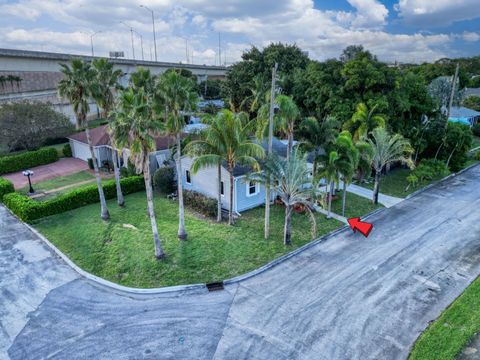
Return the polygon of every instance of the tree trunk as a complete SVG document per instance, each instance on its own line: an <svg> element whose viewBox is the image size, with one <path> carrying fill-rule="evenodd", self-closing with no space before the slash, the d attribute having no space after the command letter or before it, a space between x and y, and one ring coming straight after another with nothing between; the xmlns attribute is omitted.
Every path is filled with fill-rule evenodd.
<svg viewBox="0 0 480 360"><path fill-rule="evenodd" d="M230 193L229 198L230 196L229 213L229 218L228 223L229 225L233 225L234 224L233 215L233 199L234 185L233 168L231 167L229 167L230 181Z"/></svg>
<svg viewBox="0 0 480 360"><path fill-rule="evenodd" d="M270 184L266 183L265 186L265 215L264 234L264 238L267 239L269 238L270 221Z"/></svg>
<svg viewBox="0 0 480 360"><path fill-rule="evenodd" d="M155 257L160 260L165 255L160 242L154 209L152 189L150 171L149 156L147 153L144 169L144 178L146 191L147 201L147 206L148 214L150 218L152 231L154 240L155 252Z"/></svg>
<svg viewBox="0 0 480 360"><path fill-rule="evenodd" d="M91 155L94 168L95 177L96 179L99 196L101 207L101 218L104 220L108 220L110 217L107 206L102 185L98 164L92 144L89 130L87 125L85 131L87 140Z"/></svg>
<svg viewBox="0 0 480 360"><path fill-rule="evenodd" d="M286 158L288 162L291 153L293 149L293 129L289 129L288 136L288 143L287 154Z"/></svg>
<svg viewBox="0 0 480 360"><path fill-rule="evenodd" d="M315 178L317 170L317 159L315 154L315 159L313 161L312 176L314 178Z"/></svg>
<svg viewBox="0 0 480 360"><path fill-rule="evenodd" d="M123 207L124 205L124 198L121 187L120 180L120 171L119 167L117 150L113 148L112 149L112 158L114 169L115 180L116 184L117 202L119 206Z"/></svg>
<svg viewBox="0 0 480 360"><path fill-rule="evenodd" d="M219 163L218 166L218 194L217 213L217 222L221 222L222 220L222 214L221 189L221 182L222 184L221 175L221 163Z"/></svg>
<svg viewBox="0 0 480 360"><path fill-rule="evenodd" d="M446 163L447 169L449 165L449 164L454 153L457 148L458 144L456 144L454 148L451 153L450 153ZM463 146L463 143L462 144Z"/></svg>
<svg viewBox="0 0 480 360"><path fill-rule="evenodd" d="M179 219L178 238L181 240L187 240L187 234L185 228L184 208L183 195L182 171L181 160L181 142L180 133L177 133L176 138L177 146L176 153L177 183L177 187L179 207Z"/></svg>
<svg viewBox="0 0 480 360"><path fill-rule="evenodd" d="M443 139L442 142L438 148L435 155L434 159L437 160L437 158L444 143L443 144Z"/></svg>
<svg viewBox="0 0 480 360"><path fill-rule="evenodd" d="M342 207L342 216L345 217L346 199L347 186L346 183L345 179L343 179L343 190Z"/></svg>
<svg viewBox="0 0 480 360"><path fill-rule="evenodd" d="M380 186L380 179L381 171L377 171L376 169L375 174L375 178L373 194L373 202L375 205L378 204L378 198Z"/></svg>
<svg viewBox="0 0 480 360"><path fill-rule="evenodd" d="M327 217L328 219L331 218L331 208L332 198L334 187L334 183L332 180L330 183L330 186L328 198L328 208Z"/></svg>
<svg viewBox="0 0 480 360"><path fill-rule="evenodd" d="M286 205L285 208L285 216L284 235L284 245L290 245L291 243L291 218L292 206L290 205Z"/></svg>

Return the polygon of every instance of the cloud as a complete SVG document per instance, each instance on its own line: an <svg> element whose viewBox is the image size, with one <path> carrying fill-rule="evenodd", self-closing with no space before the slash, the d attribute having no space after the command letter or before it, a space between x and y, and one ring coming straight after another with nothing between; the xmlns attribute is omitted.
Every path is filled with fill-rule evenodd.
<svg viewBox="0 0 480 360"><path fill-rule="evenodd" d="M348 0L351 6L353 6L357 11L353 18L351 23L353 27L358 28L377 28L385 25L389 12L387 8L377 0Z"/></svg>
<svg viewBox="0 0 480 360"><path fill-rule="evenodd" d="M413 23L420 24L425 28L429 27L446 26L455 22L466 20L471 20L480 17L480 8L478 0L458 0L454 1L450 0L400 0L395 6L395 10L399 12L399 16L403 18L408 23Z"/></svg>

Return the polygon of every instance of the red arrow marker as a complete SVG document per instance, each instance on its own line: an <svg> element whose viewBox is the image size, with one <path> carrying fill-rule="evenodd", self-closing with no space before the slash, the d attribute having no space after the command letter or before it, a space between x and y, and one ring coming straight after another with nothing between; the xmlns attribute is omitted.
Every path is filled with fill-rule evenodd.
<svg viewBox="0 0 480 360"><path fill-rule="evenodd" d="M373 227L372 223L362 222L359 217L355 217L357 218L351 218L347 220L350 226L355 233L357 229L360 233L361 233L366 237L368 237Z"/></svg>

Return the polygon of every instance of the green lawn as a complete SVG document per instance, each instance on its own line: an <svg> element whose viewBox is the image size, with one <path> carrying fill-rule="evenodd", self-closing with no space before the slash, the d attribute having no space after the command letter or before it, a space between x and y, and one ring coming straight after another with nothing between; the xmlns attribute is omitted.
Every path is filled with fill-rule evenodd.
<svg viewBox="0 0 480 360"><path fill-rule="evenodd" d="M409 169L400 168L396 168L389 172L389 174L382 176L380 182L380 191L381 193L397 197L403 198L412 193L426 186L435 181L441 178L437 178L432 180L427 180L420 182L415 186L411 186L406 190L408 183L406 179L410 172ZM374 183L372 178L368 183L362 183L357 185L359 185L373 190Z"/></svg>
<svg viewBox="0 0 480 360"><path fill-rule="evenodd" d="M357 195L349 192L347 192L345 217L350 218L355 217L359 217L379 208L382 208L383 206L379 204L378 205L374 205L371 200ZM338 215L342 215L342 197L343 191L337 192L338 198L332 202L332 211Z"/></svg>
<svg viewBox="0 0 480 360"><path fill-rule="evenodd" d="M416 343L410 355L409 360L452 360L456 358L476 333L480 332L480 278L477 278L443 313L435 322L431 324L419 338Z"/></svg>
<svg viewBox="0 0 480 360"><path fill-rule="evenodd" d="M85 181L94 179L93 175L87 171L83 171L65 176L62 176L40 182L32 185L36 192L42 192L55 189ZM18 192L24 193L28 193L29 188L28 186L18 190Z"/></svg>
<svg viewBox="0 0 480 360"><path fill-rule="evenodd" d="M473 135L473 139L471 148L474 149L472 148L480 147L480 137L474 136Z"/></svg>
<svg viewBox="0 0 480 360"><path fill-rule="evenodd" d="M126 207L122 209L117 206L114 199L108 202L111 219L108 223L100 219L100 209L98 203L40 220L33 225L82 268L96 275L124 285L136 287L153 287L218 281L248 272L311 241L310 222L306 215L295 214L293 218L292 246L285 247L282 242L284 209L279 206L272 206L271 229L271 239L263 240L264 208L258 208L245 212L234 227L201 219L187 211L186 216L186 227L189 234L187 242L180 242L176 236L178 227L177 216L178 208L176 203L158 196L154 197L159 231L167 257L160 262L155 259L150 223L146 210L145 194L141 192L126 196ZM318 237L342 226L337 220L326 220L324 215L317 214Z"/></svg>

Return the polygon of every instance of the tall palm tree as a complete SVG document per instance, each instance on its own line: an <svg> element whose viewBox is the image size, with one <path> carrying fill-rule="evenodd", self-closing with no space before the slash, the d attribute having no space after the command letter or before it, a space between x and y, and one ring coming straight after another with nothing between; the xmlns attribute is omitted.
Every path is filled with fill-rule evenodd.
<svg viewBox="0 0 480 360"><path fill-rule="evenodd" d="M300 150L294 149L288 159L282 158L275 154L269 156L265 164L265 171L260 173L253 174L250 178L263 184L271 184L273 190L279 197L285 206L284 244L287 245L291 244L291 219L294 206L298 204L303 204L310 217L312 224L312 238L316 233L316 223L315 218L311 209L313 206L311 199L315 198L317 186L311 186L312 182L310 171L307 166L307 154L303 154Z"/></svg>
<svg viewBox="0 0 480 360"><path fill-rule="evenodd" d="M329 116L324 119L325 120L320 121L313 117L308 117L302 121L299 134L302 140L301 147L307 151L313 152L314 156L313 161L313 169L312 173L315 178L317 172L318 164L321 154L321 150L327 151L335 142L339 131L338 129L340 125L336 118Z"/></svg>
<svg viewBox="0 0 480 360"><path fill-rule="evenodd" d="M414 166L411 157L413 150L408 140L399 134L390 135L384 128L377 128L372 131L372 139L368 139L367 142L371 145L373 152L372 166L375 172L375 179L372 203L377 204L380 185L380 178L382 170L385 166L394 162L400 162L406 164L411 168Z"/></svg>
<svg viewBox="0 0 480 360"><path fill-rule="evenodd" d="M318 180L322 178L326 180L326 190L328 194L328 207L327 218L331 218L331 206L333 193L334 189L334 185L339 182L339 164L338 164L340 157L337 151L334 150L329 153L324 162L321 172L317 176Z"/></svg>
<svg viewBox="0 0 480 360"><path fill-rule="evenodd" d="M111 118L111 114L110 113L114 105L114 89L119 89L119 79L123 76L123 72L119 69L113 71L113 64L104 58L103 58L93 60L92 64L96 74L92 85L93 89L92 93L93 97L97 104L97 107L103 110L108 121L110 122ZM117 149L113 146L113 142L111 140L112 150L112 159L116 184L117 202L119 206L124 206L124 197L121 189L120 180L120 173Z"/></svg>
<svg viewBox="0 0 480 360"><path fill-rule="evenodd" d="M137 173L143 172L147 199L147 205L154 241L155 251L155 255L158 260L165 256L162 248L158 232L154 209L152 188L151 181L149 154L156 150L156 146L155 137L161 133L164 125L159 117L154 115L152 101L143 87L137 89L129 88L121 92L113 119L110 125L112 139L118 148L128 148L135 166Z"/></svg>
<svg viewBox="0 0 480 360"><path fill-rule="evenodd" d="M217 187L218 191L217 198L217 222L221 222L222 218L222 203L221 199L222 193L222 162L227 156L226 149L221 141L219 141L218 134L221 133L223 117L221 113L215 117L206 121L210 125L198 135L199 139L192 141L186 145L184 150L194 158L191 169L193 174L197 173L200 169L215 166L217 169Z"/></svg>
<svg viewBox="0 0 480 360"><path fill-rule="evenodd" d="M376 113L377 104L370 109L369 110L365 103L359 103L356 108L356 111L353 115L351 119L344 124L344 130L349 130L353 135L354 141L363 140L367 138L371 131L378 127L384 128L386 123L385 118L380 114Z"/></svg>
<svg viewBox="0 0 480 360"><path fill-rule="evenodd" d="M278 115L280 122L280 128L287 134L288 142L287 155L287 159L288 159L293 149L293 139L294 129L296 122L300 116L300 112L297 106L291 97L284 95L278 95L275 101L278 107Z"/></svg>
<svg viewBox="0 0 480 360"><path fill-rule="evenodd" d="M58 83L58 92L61 97L68 99L72 106L76 116L76 128L85 127L85 132L92 159L98 190L101 207L101 218L107 220L110 218L102 186L100 174L95 152L93 148L90 134L87 122L87 115L90 109L89 105L89 101L92 97L92 85L95 80L95 72L92 68L90 63L85 62L79 59L73 59L70 66L66 64L60 64L64 78Z"/></svg>
<svg viewBox="0 0 480 360"><path fill-rule="evenodd" d="M157 93L162 100L165 106L167 117L167 129L168 133L173 134L176 138L176 151L175 155L176 165L179 208L179 219L178 238L183 241L188 237L185 228L182 176L181 153L181 135L186 124L185 119L185 114L195 108L198 101L198 95L194 89L195 85L192 80L181 75L176 70L166 72L160 77L158 85Z"/></svg>
<svg viewBox="0 0 480 360"><path fill-rule="evenodd" d="M343 184L342 205L342 216L345 216L346 198L346 191L347 185L351 183L352 180L358 166L359 158L359 152L353 143L351 134L347 131L343 131L337 138L335 146L339 157L337 164L338 171Z"/></svg>

